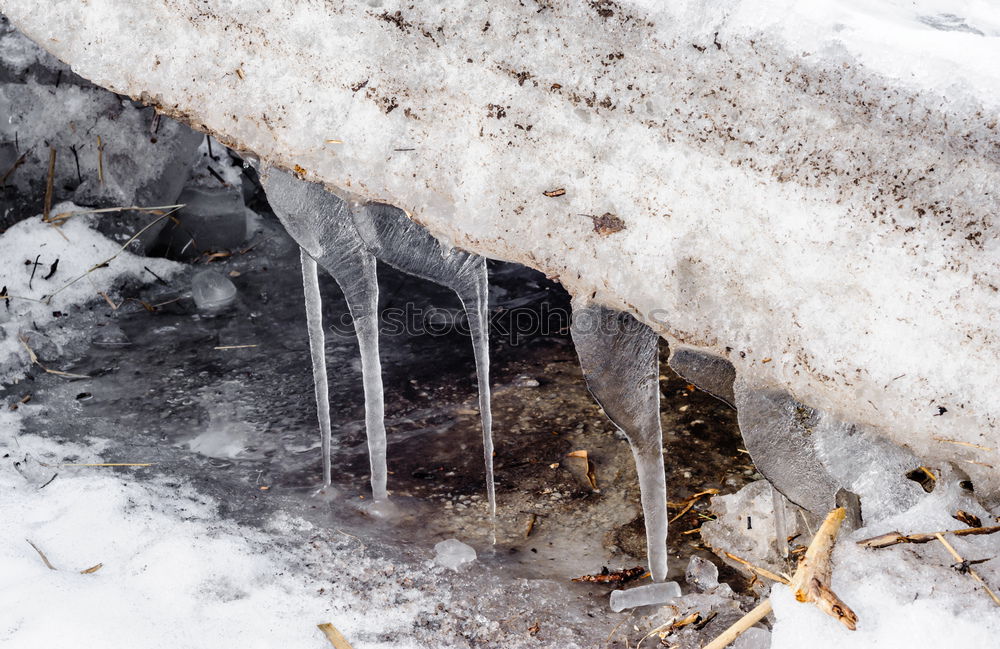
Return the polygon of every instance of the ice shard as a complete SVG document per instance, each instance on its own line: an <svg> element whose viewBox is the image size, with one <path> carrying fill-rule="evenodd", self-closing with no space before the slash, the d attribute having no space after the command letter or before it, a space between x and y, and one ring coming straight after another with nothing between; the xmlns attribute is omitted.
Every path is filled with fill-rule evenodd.
<svg viewBox="0 0 1000 649"><path fill-rule="evenodd" d="M261 180L272 208L283 224L304 250L303 259L309 256L334 277L343 292L353 319L361 356L372 492L375 501L387 499L386 437L384 422L384 400L378 342L378 289L375 259L359 236L346 203L317 184L303 181L284 171L272 168L261 171ZM323 430L325 448L328 444L329 430ZM313 348L314 368L317 359Z"/></svg>
<svg viewBox="0 0 1000 649"><path fill-rule="evenodd" d="M667 506L659 407L659 369L658 348L659 336L648 327L631 316L596 304L583 304L574 299L571 332L589 390L612 422L624 432L631 445L639 481L647 539L647 557L653 581L662 582L667 575Z"/></svg>
<svg viewBox="0 0 1000 649"><path fill-rule="evenodd" d="M493 464L493 453L488 331L488 273L484 257L446 246L430 235L426 229L410 220L402 210L385 204L372 203L353 210L359 234L376 258L402 271L448 287L458 295L466 312L472 340L478 380L479 400L483 437L486 480L490 520L495 521L496 505Z"/></svg>

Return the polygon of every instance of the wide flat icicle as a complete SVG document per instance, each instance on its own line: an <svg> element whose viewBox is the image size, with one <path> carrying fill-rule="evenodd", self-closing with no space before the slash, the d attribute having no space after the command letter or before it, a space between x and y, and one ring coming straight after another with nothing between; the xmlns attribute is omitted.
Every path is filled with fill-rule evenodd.
<svg viewBox="0 0 1000 649"><path fill-rule="evenodd" d="M594 304L582 304L574 298L571 332L589 390L613 423L624 432L630 443L636 464L647 538L647 557L652 578L657 582L665 581L667 573L667 501L662 449L662 434L659 415L659 377L658 335L632 316Z"/></svg>

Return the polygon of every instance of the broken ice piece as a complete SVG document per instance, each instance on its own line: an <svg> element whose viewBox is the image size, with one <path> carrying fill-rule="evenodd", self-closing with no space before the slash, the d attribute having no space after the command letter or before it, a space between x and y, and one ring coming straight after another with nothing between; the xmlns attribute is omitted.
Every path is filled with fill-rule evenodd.
<svg viewBox="0 0 1000 649"><path fill-rule="evenodd" d="M204 311L214 311L222 309L232 303L236 296L237 290L234 284L226 277L216 272L209 270L204 270L194 275L192 282L192 296L198 309Z"/></svg>
<svg viewBox="0 0 1000 649"><path fill-rule="evenodd" d="M630 608L642 606L662 604L681 596L681 587L673 581L648 584L625 590L617 590L612 592L610 598L610 606L613 612L618 612Z"/></svg>
<svg viewBox="0 0 1000 649"><path fill-rule="evenodd" d="M688 584L702 591L712 590L719 585L718 576L719 575L718 568L710 561L698 556L692 556L687 567L685 578Z"/></svg>
<svg viewBox="0 0 1000 649"><path fill-rule="evenodd" d="M45 466L30 455L25 455L24 460L14 461L13 464L14 468L24 479L34 486L41 488L53 480L56 476L56 472L50 467Z"/></svg>
<svg viewBox="0 0 1000 649"><path fill-rule="evenodd" d="M456 571L465 564L475 561L477 557L475 549L470 546L455 539L449 539L435 544L436 555L434 560L439 565Z"/></svg>
<svg viewBox="0 0 1000 649"><path fill-rule="evenodd" d="M771 645L771 633L765 629L758 627L751 627L745 631L736 639L732 646L733 649L768 649Z"/></svg>

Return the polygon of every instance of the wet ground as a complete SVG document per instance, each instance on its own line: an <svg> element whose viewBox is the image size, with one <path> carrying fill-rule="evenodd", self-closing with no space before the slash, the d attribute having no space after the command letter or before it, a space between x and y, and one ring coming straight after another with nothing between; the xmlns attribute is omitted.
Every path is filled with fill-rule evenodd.
<svg viewBox="0 0 1000 649"><path fill-rule="evenodd" d="M104 302L58 320L60 327L89 329L76 349L67 349L51 367L92 377L75 381L39 372L3 394L11 404L30 392L33 404L46 406L26 421L27 430L72 439L93 436L110 439L105 461L154 463L150 468L120 470L138 480L158 475L178 484L188 483L223 503L225 515L245 524L259 525L279 509L306 517L329 532L385 542L405 556L426 558L434 542L454 536L476 547L491 571L514 578L552 580L576 611L570 617L589 620L579 634L603 641L619 619L606 608L607 587L570 583L571 577L643 564L645 542L630 449L587 392L569 335L569 298L558 285L523 267L491 262L492 372L496 478L498 503L497 546L490 550L480 426L471 342L459 331L443 331L460 312L457 298L442 288L380 267L381 309L400 309L422 323L428 307L437 308L421 331L384 331L381 339L389 451L389 489L400 513L390 523L368 515L368 468L358 350L345 321L346 307L332 278L322 276L334 442L334 495L319 496L321 465L297 248L275 223L266 220L243 251L208 262L202 259L170 282L124 289L122 297L137 297L114 310ZM682 513L690 496L707 490L736 491L756 474L740 443L733 409L683 382L666 367L664 346L661 368L662 418L669 497L679 518L670 525L671 578L681 580L690 555L705 552L696 530L709 514L705 496ZM218 315L199 313L189 296L191 274L206 267L231 278L240 291L237 304ZM739 577L723 568L722 579L741 591ZM596 490L583 460L566 454L586 450ZM482 605L502 618L503 602Z"/></svg>

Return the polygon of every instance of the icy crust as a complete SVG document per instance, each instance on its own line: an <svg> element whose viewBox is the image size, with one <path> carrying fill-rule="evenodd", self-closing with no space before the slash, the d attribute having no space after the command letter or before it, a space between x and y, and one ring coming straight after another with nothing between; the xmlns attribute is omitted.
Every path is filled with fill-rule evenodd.
<svg viewBox="0 0 1000 649"><path fill-rule="evenodd" d="M695 1L669 10L609 2L457 3L429 6L387 1L376 7L362 4L240 2L209 8L193 0L63 2L39 12L34 0L0 0L0 7L21 29L93 82L148 101L239 148L323 182L351 197L397 204L440 239L471 251L528 264L560 279L572 292L633 313L670 340L723 355L758 389L778 389L841 420L874 426L930 461L957 460L984 492L997 492L996 452L936 441L938 437L998 448L994 387L1000 379L1000 348L995 337L1000 281L994 216L1000 206L1000 138L995 114L997 42L994 26L947 30L942 25L984 25L982 9L970 4L971 23L942 18L931 2L911 10L894 1L862 10L849 2L813 15L810 9L754 11L759 3L743 2L724 15ZM872 15L905 16L883 40L858 37ZM936 44L932 54L916 56L914 42L926 37ZM878 66L880 41L894 48L894 59ZM593 227L604 213L621 220L616 228Z"/></svg>
<svg viewBox="0 0 1000 649"><path fill-rule="evenodd" d="M49 324L85 303L104 299L102 293L110 299L118 297L115 288L127 281L141 280L144 284L154 278L150 271L163 278L169 278L182 267L178 264L162 259L146 258L121 250L121 246L93 229L98 215L75 214L58 227L43 222L40 216L21 221L0 235L0 285L5 289L9 300L0 299L0 383L8 383L23 376L31 361L22 337L43 364L60 356L62 347L72 341L77 332ZM52 207L52 215L75 213L83 210L72 203L60 203ZM118 253L117 257L106 266L96 267ZM147 215L148 222L159 217Z"/></svg>

